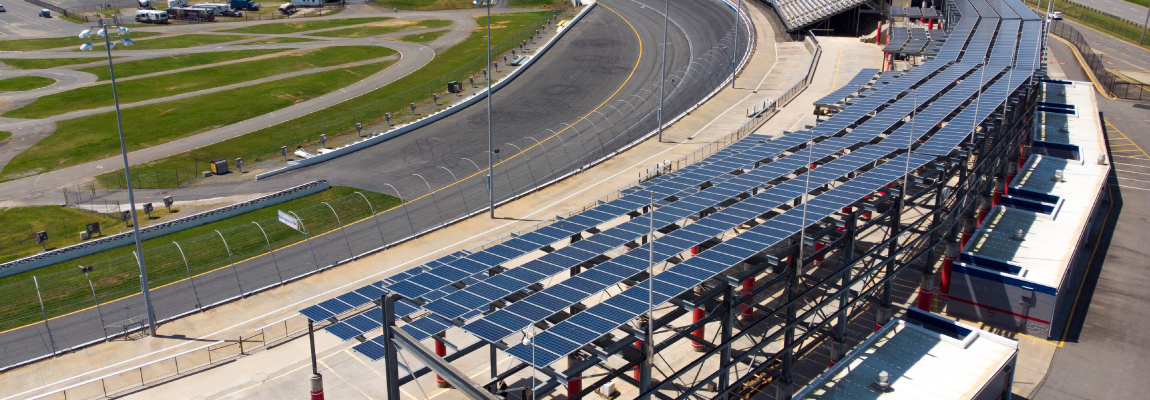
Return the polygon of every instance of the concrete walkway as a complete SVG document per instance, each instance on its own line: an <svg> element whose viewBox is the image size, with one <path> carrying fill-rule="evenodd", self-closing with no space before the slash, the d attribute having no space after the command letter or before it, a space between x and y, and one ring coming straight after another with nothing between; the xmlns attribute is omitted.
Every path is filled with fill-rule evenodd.
<svg viewBox="0 0 1150 400"><path fill-rule="evenodd" d="M254 328L290 317L299 309L348 290L456 250L472 247L562 212L578 208L634 179L639 172L663 160L674 160L711 141L721 137L746 121L746 109L771 98L792 85L799 70L805 72L809 59L802 47L782 42L776 57L774 39L762 16L754 12L760 36L757 49L733 90L729 87L666 131L663 143L650 140L584 172L497 209L497 219L480 216L319 275L162 326L160 336L98 345L0 375L0 383L9 393L25 396L24 391L61 387L200 346L210 340L229 339L251 334ZM306 371L307 341L297 339L274 349L128 396L138 398L191 398L196 397L275 398L304 392ZM861 68L878 66L881 58L875 47L851 39L823 38L824 52L814 84L758 131L773 135L813 119L810 103L848 80ZM327 379L327 393L333 398L360 397L367 394L349 381L358 376L337 377L339 372L328 374L326 369L340 362L363 363L348 351L349 345L323 333L316 334L318 352L339 358L325 358L321 367ZM382 387L382 380L373 375L362 376L362 385ZM487 358L478 355L475 368L464 373L481 375ZM428 397L443 392L436 388ZM422 382L425 389L435 385Z"/></svg>

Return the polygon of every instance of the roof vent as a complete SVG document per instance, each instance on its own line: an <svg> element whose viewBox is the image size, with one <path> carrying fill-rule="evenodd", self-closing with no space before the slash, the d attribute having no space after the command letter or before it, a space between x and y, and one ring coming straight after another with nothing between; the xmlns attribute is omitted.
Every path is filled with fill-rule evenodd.
<svg viewBox="0 0 1150 400"><path fill-rule="evenodd" d="M1013 238L1020 241L1025 239L1025 231L1022 229L1016 229Z"/></svg>
<svg viewBox="0 0 1150 400"><path fill-rule="evenodd" d="M1059 130L1060 133L1069 133L1068 123L1064 123Z"/></svg>
<svg viewBox="0 0 1150 400"><path fill-rule="evenodd" d="M1097 158L1097 161L1098 165L1107 165L1107 158L1105 154L1099 154Z"/></svg>
<svg viewBox="0 0 1150 400"><path fill-rule="evenodd" d="M886 393L891 391L889 380L889 373L885 371L881 371L875 379L872 384L872 388L880 393Z"/></svg>
<svg viewBox="0 0 1150 400"><path fill-rule="evenodd" d="M1052 179L1053 181L1058 182L1065 182L1064 171L1065 170L1056 170Z"/></svg>

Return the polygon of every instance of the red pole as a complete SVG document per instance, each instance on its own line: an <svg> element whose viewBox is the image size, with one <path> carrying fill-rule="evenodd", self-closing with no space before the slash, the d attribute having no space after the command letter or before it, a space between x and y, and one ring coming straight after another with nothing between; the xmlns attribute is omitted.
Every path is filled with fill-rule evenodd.
<svg viewBox="0 0 1150 400"><path fill-rule="evenodd" d="M310 400L324 400L324 396L322 380L322 376L318 374L313 374L310 378L311 387L310 396Z"/></svg>
<svg viewBox="0 0 1150 400"><path fill-rule="evenodd" d="M445 344L438 340L434 340L436 356L442 357L446 357L446 348ZM446 388L450 386L447 381L439 375L437 373L436 378L437 387L442 388ZM445 331L438 334L441 337L445 337Z"/></svg>
<svg viewBox="0 0 1150 400"><path fill-rule="evenodd" d="M933 299L934 287L934 275L924 273L922 279L922 283L917 304L918 308L924 311L930 312Z"/></svg>
<svg viewBox="0 0 1150 400"><path fill-rule="evenodd" d="M825 248L825 244L821 242L816 242L814 245L814 251L817 252ZM820 256L816 257L815 262L816 263L820 263L824 260L824 256L820 255Z"/></svg>
<svg viewBox="0 0 1150 400"><path fill-rule="evenodd" d="M702 308L694 308L693 311L692 323L696 323L704 318L706 313ZM705 325L701 325L691 334L696 338L702 340L705 335ZM706 352L706 347L695 341L691 341L691 347L697 352Z"/></svg>
<svg viewBox="0 0 1150 400"><path fill-rule="evenodd" d="M696 244L696 246L692 246L690 250L690 254L693 256L696 256L699 252L699 248Z"/></svg>
<svg viewBox="0 0 1150 400"><path fill-rule="evenodd" d="M977 225L974 220L975 219L968 215L963 217L963 222L964 220L962 235L961 237L960 250L966 247L967 243L972 236L975 229Z"/></svg>
<svg viewBox="0 0 1150 400"><path fill-rule="evenodd" d="M573 376L571 380L569 380L567 385L568 391L568 398L573 398L577 394L582 391L582 384L581 379L576 379L581 377L581 373ZM579 360L577 357L569 357L569 367L574 366Z"/></svg>
<svg viewBox="0 0 1150 400"><path fill-rule="evenodd" d="M883 41L882 31L881 27L882 25L881 22L878 26L877 34L876 39L876 44L880 45L884 44Z"/></svg>
<svg viewBox="0 0 1150 400"><path fill-rule="evenodd" d="M1005 179L1000 178L996 178L996 185L992 195L991 208L995 207L1001 204L1001 199L1005 191Z"/></svg>
<svg viewBox="0 0 1150 400"><path fill-rule="evenodd" d="M978 214L978 223L980 227L985 218L988 214L991 208L992 200L984 196L982 199L980 208Z"/></svg>
<svg viewBox="0 0 1150 400"><path fill-rule="evenodd" d="M957 259L959 251L958 244L952 240L948 240L946 245L944 258L943 259L941 280L940 281L940 292L942 296L947 297L949 296L950 279L953 266L953 262Z"/></svg>
<svg viewBox="0 0 1150 400"><path fill-rule="evenodd" d="M636 366L632 368L633 372L633 378L637 381L641 380L641 372L638 365L636 365ZM635 343L636 347L637 347L642 351L643 347L642 342L641 340L637 340Z"/></svg>
<svg viewBox="0 0 1150 400"><path fill-rule="evenodd" d="M754 286L755 281L755 277L751 276L743 281L742 286L742 295L745 296L751 293ZM740 316L742 319L747 320L753 318L754 310L750 303L744 303Z"/></svg>

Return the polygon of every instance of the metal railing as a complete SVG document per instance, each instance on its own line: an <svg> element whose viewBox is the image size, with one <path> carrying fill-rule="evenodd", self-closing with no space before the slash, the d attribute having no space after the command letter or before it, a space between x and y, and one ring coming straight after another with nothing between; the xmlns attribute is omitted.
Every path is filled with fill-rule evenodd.
<svg viewBox="0 0 1150 400"><path fill-rule="evenodd" d="M43 393L28 393L30 399L86 399L111 398L143 388L160 384L203 370L270 347L298 337L307 331L307 318L295 315L285 319L256 329L250 334L238 336L235 340L219 340L155 361L151 361L123 369L62 388Z"/></svg>
<svg viewBox="0 0 1150 400"><path fill-rule="evenodd" d="M1095 53L1092 49L1090 44L1078 30L1061 20L1054 20L1050 28L1050 33L1061 37L1071 43L1082 56L1084 65L1088 67L1097 80L1099 86L1111 95L1122 99L1135 100L1150 99L1150 87L1145 84L1131 82L1107 69L1104 55Z"/></svg>

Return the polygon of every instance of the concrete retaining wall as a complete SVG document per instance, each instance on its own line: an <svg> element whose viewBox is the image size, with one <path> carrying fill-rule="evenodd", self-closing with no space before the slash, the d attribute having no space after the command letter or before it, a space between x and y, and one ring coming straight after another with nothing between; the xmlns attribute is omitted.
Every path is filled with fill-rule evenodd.
<svg viewBox="0 0 1150 400"><path fill-rule="evenodd" d="M330 188L330 184L325 180L312 182L247 201L158 224L141 229L141 239L146 240L166 235L218 221L313 194ZM126 232L67 247L0 264L0 278L93 254L114 248L128 245L134 243L133 232Z"/></svg>

